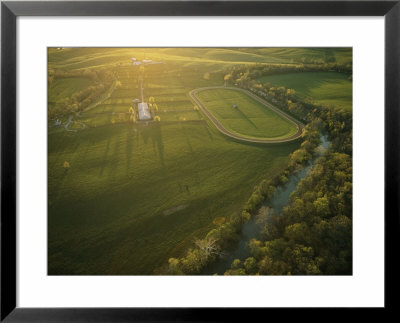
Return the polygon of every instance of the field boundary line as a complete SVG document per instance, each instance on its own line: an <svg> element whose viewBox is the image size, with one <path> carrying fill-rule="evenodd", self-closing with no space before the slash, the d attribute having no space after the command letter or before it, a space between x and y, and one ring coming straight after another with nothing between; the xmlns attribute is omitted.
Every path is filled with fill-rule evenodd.
<svg viewBox="0 0 400 323"><path fill-rule="evenodd" d="M118 79L115 79L114 82L108 90L103 97L101 97L95 102L90 105L86 108L76 114L76 116L79 116L81 112L86 112L96 107L101 104L106 100L110 98L117 86ZM70 115L66 125L64 126L66 131L71 132L78 132L78 130L74 129L70 129L68 128L70 124L74 121L74 115ZM80 122L83 126L81 130L85 129L86 128L86 124L82 122Z"/></svg>
<svg viewBox="0 0 400 323"><path fill-rule="evenodd" d="M101 104L105 101L110 98L117 86L118 79L115 79L113 84L111 86L105 93L105 94L96 101L86 108L82 110L82 112L86 112L96 107Z"/></svg>
<svg viewBox="0 0 400 323"><path fill-rule="evenodd" d="M190 91L189 95L194 102L199 106L202 111L216 127L219 131L225 135L235 139L247 142L267 144L280 143L290 142L296 140L301 137L303 133L304 125L300 122L287 114L267 101L257 96L249 91L239 88L234 87L216 86L208 87L197 88ZM199 92L206 90L211 90L214 89L226 89L235 90L244 93L278 114L296 125L297 129L297 133L287 138L277 139L260 139L248 137L241 135L236 134L226 129L218 119L210 112L196 95Z"/></svg>

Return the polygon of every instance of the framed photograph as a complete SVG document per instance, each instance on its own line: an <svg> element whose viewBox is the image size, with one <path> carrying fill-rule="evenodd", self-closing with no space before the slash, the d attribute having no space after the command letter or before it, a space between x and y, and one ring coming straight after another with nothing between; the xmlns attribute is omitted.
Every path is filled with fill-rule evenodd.
<svg viewBox="0 0 400 323"><path fill-rule="evenodd" d="M273 308L362 308L391 309L395 304L388 291L397 281L392 261L398 241L398 154L400 7L399 1L54 1L3 1L1 7L1 94L1 320L6 322L33 321L70 322L101 321L232 321Z"/></svg>

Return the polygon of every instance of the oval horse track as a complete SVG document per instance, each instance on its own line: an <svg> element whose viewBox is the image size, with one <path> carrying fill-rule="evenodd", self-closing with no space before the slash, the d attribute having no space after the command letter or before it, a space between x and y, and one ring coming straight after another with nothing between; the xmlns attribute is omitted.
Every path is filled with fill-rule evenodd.
<svg viewBox="0 0 400 323"><path fill-rule="evenodd" d="M199 106L202 111L210 120L216 127L220 132L232 138L243 141L255 143L269 144L274 143L281 143L293 141L301 137L302 133L303 133L304 125L300 122L285 113L268 102L262 99L250 92L241 88L220 86L214 86L212 87L204 87L195 89L189 92L190 96L193 100ZM196 94L201 91L206 90L210 90L213 89L227 89L239 91L249 96L285 118L296 125L298 130L295 134L287 138L279 139L262 139L252 138L235 134L226 129L220 122L203 104L197 97Z"/></svg>

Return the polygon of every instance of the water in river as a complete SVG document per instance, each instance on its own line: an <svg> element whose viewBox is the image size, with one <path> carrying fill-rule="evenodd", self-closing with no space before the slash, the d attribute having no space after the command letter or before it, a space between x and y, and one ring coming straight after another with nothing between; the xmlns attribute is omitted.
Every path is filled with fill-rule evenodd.
<svg viewBox="0 0 400 323"><path fill-rule="evenodd" d="M301 179L307 176L311 170L314 164L313 161L299 171L289 176L287 183L283 186L277 188L272 199L268 203L268 207L265 202L260 208L257 214L243 226L240 240L235 249L231 251L223 258L221 258L203 270L203 275L211 275L216 273L222 276L226 270L229 269L234 259L239 259L243 261L250 256L248 245L251 239L260 239L262 230L270 214L282 212L283 208L288 204L291 194L296 188ZM318 148L319 153L316 155L319 156L329 147L329 142L325 136L321 136L321 144Z"/></svg>

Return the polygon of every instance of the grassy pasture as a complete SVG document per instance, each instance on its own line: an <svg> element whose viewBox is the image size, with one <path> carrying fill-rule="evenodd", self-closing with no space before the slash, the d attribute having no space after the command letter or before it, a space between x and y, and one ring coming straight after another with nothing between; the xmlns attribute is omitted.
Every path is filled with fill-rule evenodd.
<svg viewBox="0 0 400 323"><path fill-rule="evenodd" d="M91 79L80 77L72 77L70 78L59 78L54 80L49 88L48 93L48 105L49 111L55 107L66 98L70 98L73 93L83 90L92 85Z"/></svg>
<svg viewBox="0 0 400 323"><path fill-rule="evenodd" d="M352 109L352 81L348 79L349 75L348 74L333 72L306 72L304 73L293 73L277 75L273 75L260 78L259 81L263 82L267 82L277 86L283 86L287 88L295 89L297 95L303 99L310 97L320 104L329 105L337 105L347 109Z"/></svg>
<svg viewBox="0 0 400 323"><path fill-rule="evenodd" d="M257 147L235 143L225 138L215 129L204 122L198 123L154 124L150 126L132 126L128 123L89 129L76 133L59 132L52 135L49 141L49 274L149 274L171 256L178 256L190 245L195 237L199 237L215 225L212 221L219 216L226 216L240 208L262 176L273 175L286 161L289 153L296 148L296 144L265 147ZM72 167L66 172L61 165L67 159ZM169 214L168 210L184 205L184 209Z"/></svg>
<svg viewBox="0 0 400 323"><path fill-rule="evenodd" d="M249 137L269 139L276 139L289 137L297 132L296 125L244 93L229 89L209 89L198 92L197 96L211 113L219 120L226 129L232 132ZM232 108L235 103L238 108Z"/></svg>
<svg viewBox="0 0 400 323"><path fill-rule="evenodd" d="M69 97L74 93L83 90L92 84L91 83L90 79L85 78L73 77L71 78L61 78L54 80L49 90L49 96L48 98L50 102L57 102L67 97Z"/></svg>
<svg viewBox="0 0 400 323"><path fill-rule="evenodd" d="M123 64L129 61L132 56L141 59L149 58L162 61L169 63L179 63L180 67L197 68L201 65L210 67L216 70L228 65L236 64L259 63L294 64L313 59L326 60L343 64L351 63L352 59L352 52L350 48L257 48L252 48L66 48L62 50L58 50L54 48L50 49L49 66L51 68L61 67L65 69L96 68Z"/></svg>
<svg viewBox="0 0 400 323"><path fill-rule="evenodd" d="M125 275L151 274L170 257L180 257L193 243L194 238L201 237L220 222L214 219L221 219L240 209L249 197L255 185L262 179L273 175L286 164L289 154L299 147L299 143L268 145L253 145L235 142L221 134L200 111L195 111L187 93L197 87L223 85L223 69L228 65L258 62L290 63L289 56L272 51L233 49L194 49L77 48L49 49L49 67L61 70L111 68L122 85L113 92L110 98L75 117L70 127L78 132L68 132L62 127L49 126L48 147L48 176L49 210L48 216L49 274ZM249 97L234 93L210 93L210 106L234 131L252 136L284 136L294 130L276 114L259 105ZM128 112L132 99L139 97L138 81L139 69L129 64L132 56L162 61L164 64L145 66L144 99L154 96L161 122L133 125L120 115ZM57 100L87 85L71 79L56 79L53 87L49 88L49 98ZM229 109L235 102L247 118L236 115L220 107L217 100L229 101ZM65 160L71 165L67 172L62 167ZM80 122L86 123L86 128L81 130Z"/></svg>
<svg viewBox="0 0 400 323"><path fill-rule="evenodd" d="M331 62L336 62L342 64L352 64L352 52L351 48L317 48L309 47L307 48L250 48L240 49L244 52L249 52L265 57L272 63L296 63L309 62L313 60L321 60Z"/></svg>

